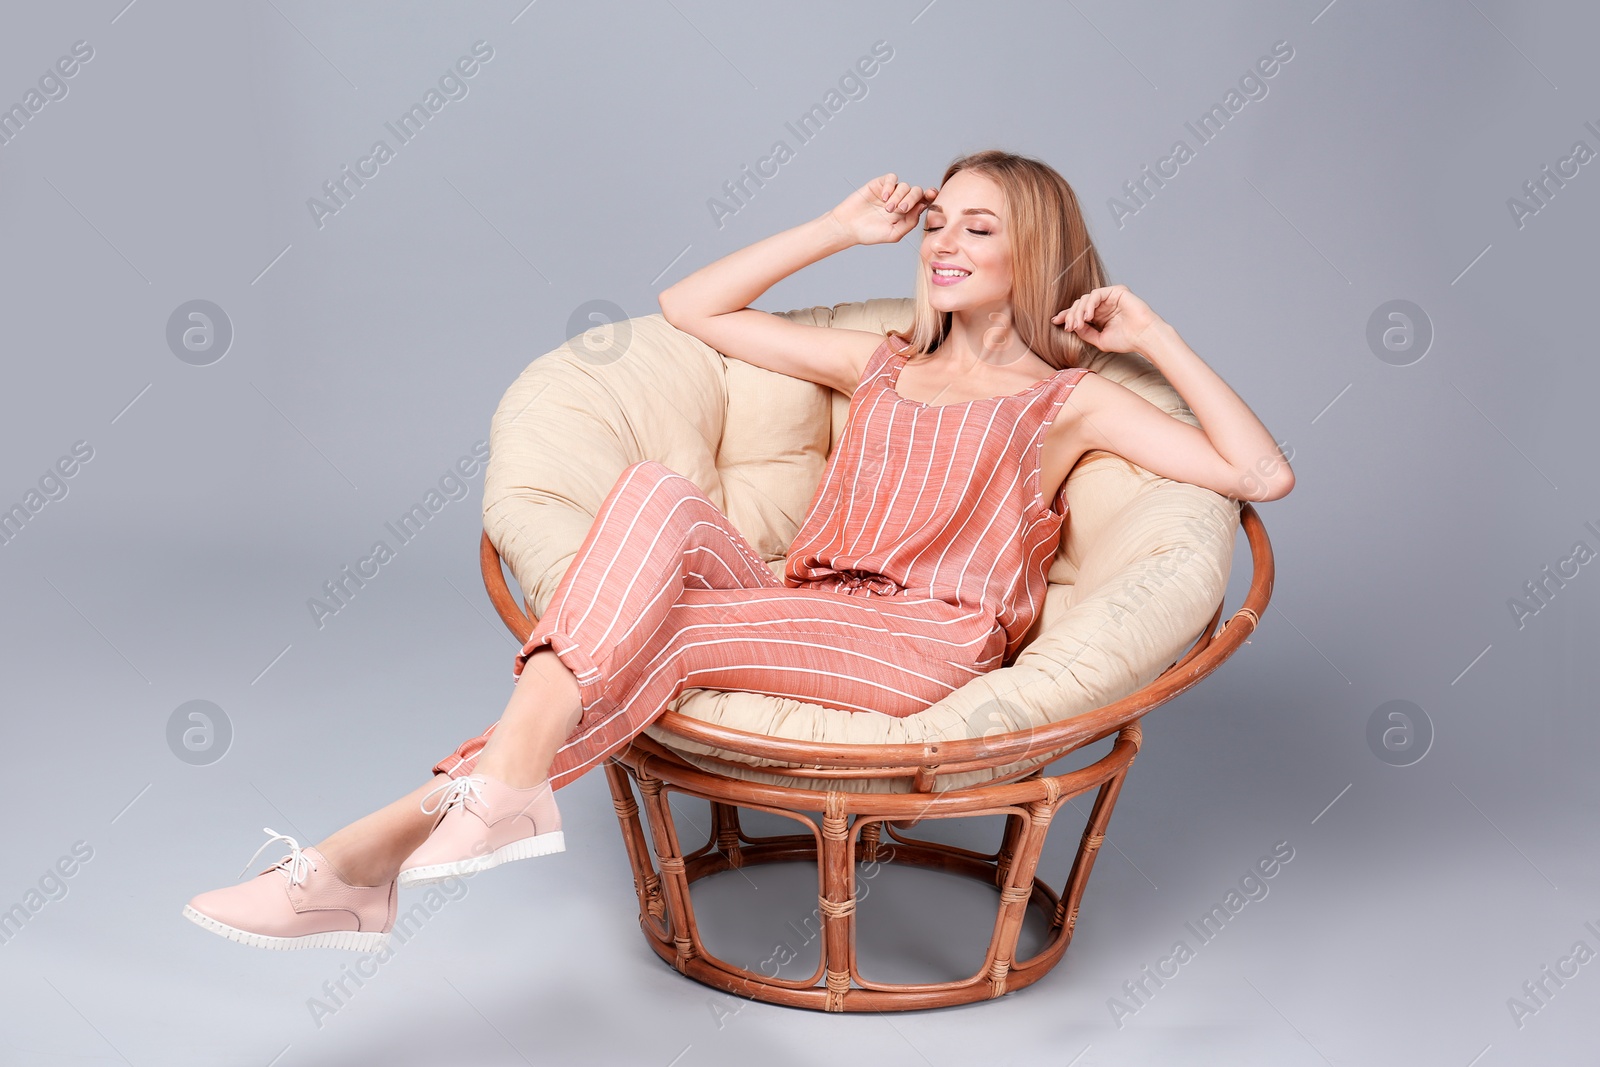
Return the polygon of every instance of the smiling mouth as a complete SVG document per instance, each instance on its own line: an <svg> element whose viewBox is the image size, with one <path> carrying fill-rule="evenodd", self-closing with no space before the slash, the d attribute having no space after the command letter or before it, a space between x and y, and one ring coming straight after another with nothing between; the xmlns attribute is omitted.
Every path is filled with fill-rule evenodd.
<svg viewBox="0 0 1600 1067"><path fill-rule="evenodd" d="M935 284L946 285L955 284L970 276L971 272L958 268L930 267L930 274Z"/></svg>

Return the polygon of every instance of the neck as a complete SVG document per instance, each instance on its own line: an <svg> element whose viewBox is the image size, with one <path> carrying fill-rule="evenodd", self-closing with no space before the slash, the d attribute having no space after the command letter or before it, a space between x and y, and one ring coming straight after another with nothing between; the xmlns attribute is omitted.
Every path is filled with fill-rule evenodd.
<svg viewBox="0 0 1600 1067"><path fill-rule="evenodd" d="M940 356L958 373L962 374L985 368L1006 368L1028 359L1032 354L1012 324L1010 308L999 309L988 308L955 310L952 314L949 333L939 345Z"/></svg>

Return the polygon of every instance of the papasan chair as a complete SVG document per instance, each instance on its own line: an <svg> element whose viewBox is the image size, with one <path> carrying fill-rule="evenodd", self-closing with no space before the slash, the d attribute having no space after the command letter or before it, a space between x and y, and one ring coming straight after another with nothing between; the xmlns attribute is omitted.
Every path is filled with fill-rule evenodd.
<svg viewBox="0 0 1600 1067"><path fill-rule="evenodd" d="M1201 487L1161 478L1114 455L1091 451L1072 470L1067 485L1068 517L1040 616L1014 660L909 717L846 711L764 694L688 688L618 756L603 764L633 872L642 931L659 957L692 979L748 999L826 1011L884 1011L941 1007L1001 996L1039 981L1062 957L1075 929L1080 901L1129 766L1141 745L1141 716L1208 676L1251 635L1271 595L1271 547L1255 509ZM596 326L532 362L506 391L492 420L479 559L488 595L515 638L525 640L580 546L600 504L625 467L655 460L695 481L778 573L848 415L849 398L826 387L731 359L652 314ZM856 864L886 862L970 876L998 891L997 917L982 966L960 980L904 984L863 978L856 957ZM819 964L809 977L787 978L735 965L708 952L697 926L691 884L712 874L770 862L814 862L818 873ZM1052 820L1070 798L1097 789L1064 888L1058 893L1035 874ZM880 299L784 312L793 321L874 331L910 328L912 300ZM1197 420L1151 363L1134 354L1104 353L1090 367L1194 426ZM913 835L924 821L1005 815L994 852L979 852ZM1245 602L1218 628L1237 532L1243 526L1254 569ZM672 792L708 800L712 819L705 841L686 848L668 796ZM795 821L798 832L760 837L741 825L741 808ZM1029 908L1044 922L1043 947L1023 960L1015 955ZM1049 774L1057 762L1114 733L1108 752L1080 766ZM525 596L520 606L506 584L502 560Z"/></svg>

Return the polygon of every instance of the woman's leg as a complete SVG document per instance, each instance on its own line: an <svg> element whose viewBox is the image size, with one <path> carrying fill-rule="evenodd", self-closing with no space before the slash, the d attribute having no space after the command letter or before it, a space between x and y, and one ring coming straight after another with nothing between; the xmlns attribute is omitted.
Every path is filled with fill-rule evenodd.
<svg viewBox="0 0 1600 1067"><path fill-rule="evenodd" d="M650 654L667 642L680 619L673 611L687 590L783 589L783 584L727 518L693 482L660 463L649 461L627 466L601 506L587 536L517 658L520 692L533 666L541 684L526 701L513 700L502 719L434 765L434 772L456 777L480 773L519 789L548 780L556 790L569 783L603 758L574 760L602 740L612 740L614 715Z"/></svg>
<svg viewBox="0 0 1600 1067"><path fill-rule="evenodd" d="M316 846L348 884L356 886L376 886L394 879L404 859L426 838L437 815L425 815L420 810L422 798L441 778L437 776L412 792L338 830Z"/></svg>
<svg viewBox="0 0 1600 1067"><path fill-rule="evenodd" d="M550 647L541 647L527 659L512 699L478 758L477 772L500 780L520 789L542 782L559 746L577 727L581 718L580 688L574 676Z"/></svg>
<svg viewBox="0 0 1600 1067"><path fill-rule="evenodd" d="M767 693L840 708L904 715L921 710L998 664L1005 636L992 617L922 596L866 597L784 585L727 518L692 481L653 461L626 467L600 509L583 544L521 652L545 659L553 694L508 708L508 716L434 766L434 772L456 777L483 772L518 788L547 779L558 790L621 749L688 686ZM575 699L579 706L576 724L569 716Z"/></svg>
<svg viewBox="0 0 1600 1067"><path fill-rule="evenodd" d="M579 709L576 680L550 649L542 649L528 660L504 712L498 730L479 760L480 771L519 787L530 785L542 778L559 744L577 724ZM447 777L440 774L410 793L340 829L316 846L348 883L357 886L377 886L395 878L404 860L427 838L440 812L423 813L422 799Z"/></svg>

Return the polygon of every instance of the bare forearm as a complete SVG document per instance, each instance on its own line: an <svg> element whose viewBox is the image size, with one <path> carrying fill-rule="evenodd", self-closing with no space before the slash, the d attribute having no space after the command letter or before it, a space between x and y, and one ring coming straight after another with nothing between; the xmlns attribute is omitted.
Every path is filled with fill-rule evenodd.
<svg viewBox="0 0 1600 1067"><path fill-rule="evenodd" d="M828 212L816 218L735 251L695 271L660 293L659 304L669 320L682 321L719 315L745 308L776 282L821 259L856 244L855 239Z"/></svg>
<svg viewBox="0 0 1600 1067"><path fill-rule="evenodd" d="M1170 324L1161 319L1150 326L1141 339L1137 351L1158 368L1191 409L1218 454L1251 482L1286 493L1293 484L1293 474L1272 435L1240 397L1187 344Z"/></svg>

